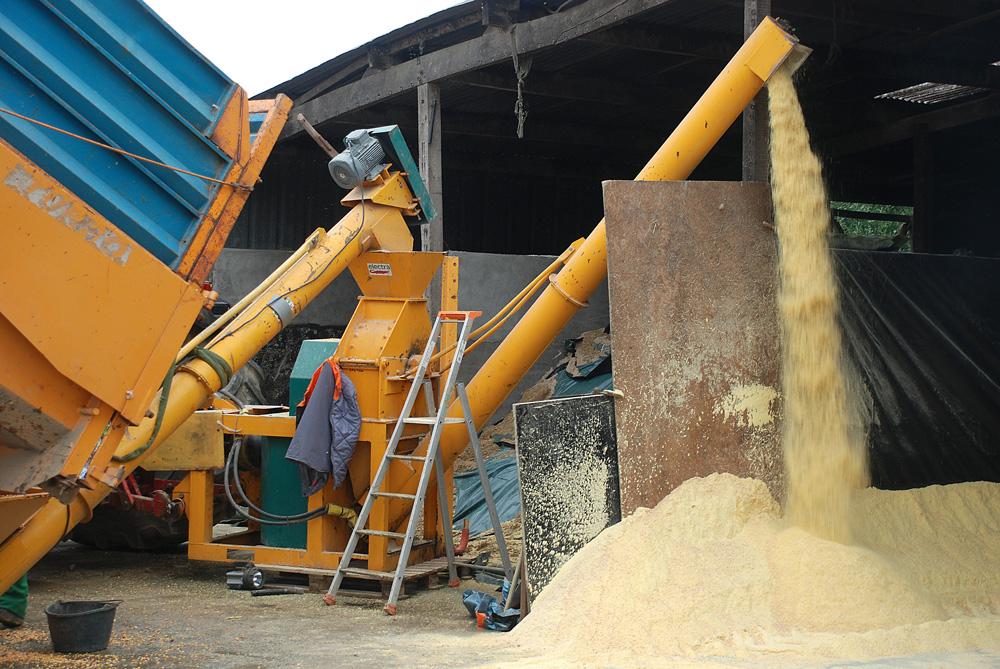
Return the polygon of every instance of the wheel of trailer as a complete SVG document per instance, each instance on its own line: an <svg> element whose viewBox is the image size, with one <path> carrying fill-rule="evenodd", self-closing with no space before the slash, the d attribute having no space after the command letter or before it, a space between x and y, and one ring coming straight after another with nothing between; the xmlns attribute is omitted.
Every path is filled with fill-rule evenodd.
<svg viewBox="0 0 1000 669"><path fill-rule="evenodd" d="M143 511L110 507L103 503L95 508L91 521L77 525L67 536L75 542L105 550L140 550L151 551L168 549L188 540L188 521L186 517L172 521ZM257 364L251 361L234 375L229 384L217 394L233 401L240 407L247 404L261 404L264 398L260 388L264 373ZM221 495L215 502L215 521L218 522L228 516L228 502ZM181 479L186 472L163 473L162 478Z"/></svg>
<svg viewBox="0 0 1000 669"><path fill-rule="evenodd" d="M90 522L78 524L67 537L79 543L105 550L161 550L181 544L188 540L188 522L185 516L173 522L147 512L131 509L111 508L99 506L94 511L93 517Z"/></svg>

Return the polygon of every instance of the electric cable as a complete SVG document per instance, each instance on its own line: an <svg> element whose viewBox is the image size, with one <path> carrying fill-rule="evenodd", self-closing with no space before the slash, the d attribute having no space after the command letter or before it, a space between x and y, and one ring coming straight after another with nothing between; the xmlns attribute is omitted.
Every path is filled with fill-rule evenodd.
<svg viewBox="0 0 1000 669"><path fill-rule="evenodd" d="M364 228L365 213L364 204L364 188L361 184L361 222L358 227L344 243L342 246L318 273L311 279L294 288L288 290L277 296L277 299L284 298L293 293L302 289L318 280L329 268L333 263L349 246L358 236ZM234 335L242 329L254 321L270 307L266 304L254 316L243 323L233 330L221 333L211 342L209 346L213 346L219 343L225 339Z"/></svg>
<svg viewBox="0 0 1000 669"><path fill-rule="evenodd" d="M271 514L261 509L249 501L239 481L239 474L236 462L242 446L242 440L236 440L227 457L223 472L223 488L228 501L237 514L246 519L264 525L284 526L302 523L328 514L328 510L325 505L309 512L292 516L282 516L275 514ZM260 518L252 516L249 512L243 510L233 497L230 486L231 470L236 474L235 481L237 490L249 508L255 510L263 516L267 516L269 518Z"/></svg>
<svg viewBox="0 0 1000 669"><path fill-rule="evenodd" d="M318 280L329 268L332 264L349 246L358 236L364 228L366 212L365 208L364 181L359 182L360 194L361 221L358 227L344 243L341 247L319 272L314 275L310 280L277 296L277 299L284 298L293 293L302 289ZM233 330L221 333L208 346L213 346L227 338L233 336L243 328L253 322L270 307L266 305L251 318ZM351 160L356 172L358 171L358 166L354 152L350 151Z"/></svg>

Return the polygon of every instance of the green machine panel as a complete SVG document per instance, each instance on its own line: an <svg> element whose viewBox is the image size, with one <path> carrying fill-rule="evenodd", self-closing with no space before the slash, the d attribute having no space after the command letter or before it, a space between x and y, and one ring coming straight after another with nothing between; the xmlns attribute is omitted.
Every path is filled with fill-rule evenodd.
<svg viewBox="0 0 1000 669"><path fill-rule="evenodd" d="M262 507L271 513L287 516L306 513L308 499L301 496L301 491L298 465L284 459L290 443L290 438L264 438L262 443L261 482ZM314 373L337 349L339 338L303 341L292 372L289 385L289 404L290 415L294 416L297 406L302 399ZM262 543L268 546L305 549L307 541L306 523L285 526L265 525L261 528Z"/></svg>

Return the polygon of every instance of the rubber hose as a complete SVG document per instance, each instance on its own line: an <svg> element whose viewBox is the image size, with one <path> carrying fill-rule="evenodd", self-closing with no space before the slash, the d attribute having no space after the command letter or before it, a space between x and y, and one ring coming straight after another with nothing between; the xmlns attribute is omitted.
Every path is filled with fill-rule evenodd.
<svg viewBox="0 0 1000 669"><path fill-rule="evenodd" d="M238 489L250 507L257 510L264 515L272 516L281 520L275 520L254 517L240 508L233 497L230 488L230 470L235 469L233 465L235 461L234 456L239 449L235 444L227 458L224 469L224 491L227 499L237 514L248 520L256 522L263 525L284 526L305 522L326 515L326 508L322 507L306 514L295 516L284 517L266 513L247 501L238 480L238 469L236 478Z"/></svg>
<svg viewBox="0 0 1000 669"><path fill-rule="evenodd" d="M154 442L162 425L162 419L166 409L173 377L176 369L176 362L169 369L164 379L161 389L161 394L153 431L147 443L131 452L123 456L112 456L113 462L129 462L135 460L148 450Z"/></svg>

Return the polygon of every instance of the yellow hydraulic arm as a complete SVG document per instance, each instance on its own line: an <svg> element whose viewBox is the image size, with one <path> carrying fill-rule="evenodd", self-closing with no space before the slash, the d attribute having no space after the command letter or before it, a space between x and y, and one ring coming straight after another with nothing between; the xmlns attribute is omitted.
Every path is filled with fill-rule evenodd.
<svg viewBox="0 0 1000 669"><path fill-rule="evenodd" d="M770 18L766 18L759 26L648 163L639 173L635 180L682 180L687 178L778 68L786 63L794 71L811 52ZM577 311L586 306L588 298L607 276L607 253L605 224L602 220L559 273L550 277L550 284L499 346L467 386L467 394L477 428L481 428ZM444 425L440 445L445 467L449 467L469 442L464 424ZM414 494L419 477L418 473L409 477L398 492ZM392 505L392 518L402 519L406 512L406 501ZM456 400L449 408L449 416L461 416L461 408Z"/></svg>

